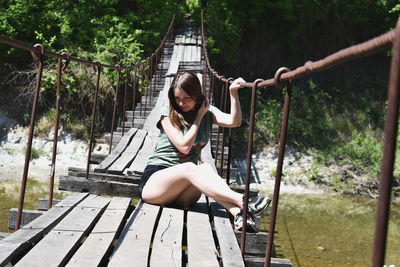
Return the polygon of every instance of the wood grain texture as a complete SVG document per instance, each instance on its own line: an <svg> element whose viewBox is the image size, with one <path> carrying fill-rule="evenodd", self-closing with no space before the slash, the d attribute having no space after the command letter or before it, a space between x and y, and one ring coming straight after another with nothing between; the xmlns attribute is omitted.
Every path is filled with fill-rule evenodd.
<svg viewBox="0 0 400 267"><path fill-rule="evenodd" d="M148 204L141 201L130 217L119 239L116 247L113 252L108 266L120 267L125 266L147 266L151 237L160 207L155 205Z"/></svg>
<svg viewBox="0 0 400 267"><path fill-rule="evenodd" d="M79 203L89 195L85 193L80 194L72 194L56 205L43 215L20 229L11 235L8 236L0 241L0 266L5 266L10 261L18 257L23 252L31 248L32 244L36 243L42 239L44 235L48 232L58 223Z"/></svg>

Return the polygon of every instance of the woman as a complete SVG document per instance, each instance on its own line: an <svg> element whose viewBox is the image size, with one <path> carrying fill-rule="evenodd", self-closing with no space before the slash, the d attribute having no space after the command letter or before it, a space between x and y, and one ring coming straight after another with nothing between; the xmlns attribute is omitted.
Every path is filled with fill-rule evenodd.
<svg viewBox="0 0 400 267"><path fill-rule="evenodd" d="M198 165L201 150L209 140L209 134L213 123L223 127L240 127L242 117L238 94L238 89L242 87L239 83L245 81L240 78L235 80L230 86L231 110L229 114L221 111L217 108L209 105L208 99L202 94L200 82L196 75L186 72L177 75L174 79L168 92L169 106L162 107L160 119L157 126L160 130L157 146L153 154L149 159L148 164L144 171L139 184L139 192L142 199L148 203L160 205L175 204L185 207L195 204L202 194L212 198L226 208L235 217L235 228L241 230L243 218L242 211L243 195L233 191L229 187L210 165L205 163ZM249 214L256 215L261 214L268 206L271 200L263 198L251 198L249 202ZM255 223L249 215L246 227L248 231L255 231Z"/></svg>

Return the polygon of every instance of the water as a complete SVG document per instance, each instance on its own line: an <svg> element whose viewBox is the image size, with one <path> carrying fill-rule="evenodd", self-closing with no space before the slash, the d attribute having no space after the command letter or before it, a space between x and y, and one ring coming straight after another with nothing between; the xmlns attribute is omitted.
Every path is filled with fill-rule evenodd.
<svg viewBox="0 0 400 267"><path fill-rule="evenodd" d="M13 231L8 229L8 213L11 208L18 208L18 205L20 193L21 181L13 179L8 180L1 180L0 185L0 232L7 232L11 233ZM25 198L24 205L24 209L28 209L37 210L38 206L38 198L48 198L49 194L49 187L48 183L40 182L31 178L30 177L27 181ZM54 192L53 198L58 199L63 199L71 193L67 192L61 192L55 189Z"/></svg>
<svg viewBox="0 0 400 267"><path fill-rule="evenodd" d="M282 195L279 204L274 242L278 258L289 258L295 266L371 266L376 210L376 200L365 198L334 195ZM400 266L400 204L392 204L386 253L385 264ZM267 215L261 220L261 226L264 230L268 230L269 216Z"/></svg>
<svg viewBox="0 0 400 267"><path fill-rule="evenodd" d="M294 266L371 266L372 249L376 211L376 201L368 198L333 195L282 195L279 201L278 215L276 225L276 232L274 240L277 257L290 259ZM9 232L8 227L8 215L9 209L18 207L20 181L12 180L7 180L0 183L0 232ZM385 264L400 266L400 203L391 205L391 212ZM48 184L29 179L28 181L24 209L37 209L37 202L39 197L48 197ZM268 213L261 221L261 229L268 231L269 215ZM68 194L60 192L55 195L60 200Z"/></svg>

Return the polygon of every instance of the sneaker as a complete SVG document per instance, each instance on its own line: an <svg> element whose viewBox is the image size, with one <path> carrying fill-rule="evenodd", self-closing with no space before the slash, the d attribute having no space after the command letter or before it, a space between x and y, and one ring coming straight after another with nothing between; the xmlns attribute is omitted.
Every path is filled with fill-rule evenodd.
<svg viewBox="0 0 400 267"><path fill-rule="evenodd" d="M246 222L246 232L250 232L253 233L257 232L256 224L255 223L250 214L248 214ZM242 210L235 216L234 221L235 230L240 231L242 231L243 223L243 214Z"/></svg>
<svg viewBox="0 0 400 267"><path fill-rule="evenodd" d="M270 205L271 201L272 200L267 197L249 197L248 208L248 212L255 216L261 215L268 207Z"/></svg>

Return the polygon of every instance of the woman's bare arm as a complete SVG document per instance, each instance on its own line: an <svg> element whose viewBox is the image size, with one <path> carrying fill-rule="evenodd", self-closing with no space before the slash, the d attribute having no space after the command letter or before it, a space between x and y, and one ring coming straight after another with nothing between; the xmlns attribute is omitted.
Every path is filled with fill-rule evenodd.
<svg viewBox="0 0 400 267"><path fill-rule="evenodd" d="M225 127L237 127L241 125L242 119L242 115L238 94L238 89L243 87L239 84L242 82L246 82L241 78L235 79L229 88L230 94L231 108L230 113L225 113L218 109L216 107L213 112L214 118L214 123L220 126Z"/></svg>
<svg viewBox="0 0 400 267"><path fill-rule="evenodd" d="M176 148L182 153L187 154L191 149L193 145L197 135L201 121L204 115L209 109L209 103L207 99L206 99L200 108L195 119L193 123L185 135L180 129L173 125L169 117L163 116L161 119L161 124L163 128L169 139Z"/></svg>

